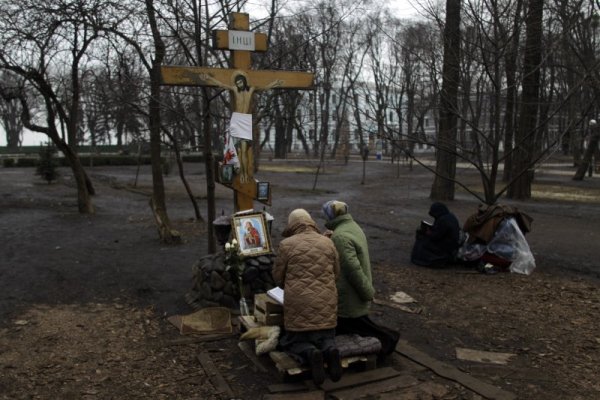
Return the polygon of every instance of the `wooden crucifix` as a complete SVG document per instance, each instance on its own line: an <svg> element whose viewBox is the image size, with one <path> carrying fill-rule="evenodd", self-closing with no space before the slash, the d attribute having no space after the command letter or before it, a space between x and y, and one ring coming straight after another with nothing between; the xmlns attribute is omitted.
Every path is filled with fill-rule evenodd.
<svg viewBox="0 0 600 400"><path fill-rule="evenodd" d="M213 48L231 51L231 68L221 68L170 66L162 66L162 85L195 86L207 86L224 88L230 91L231 97L232 116L228 140L235 137L239 142L239 173L235 175L232 184L224 184L234 190L235 211L253 209L253 200L257 198L257 182L253 176L254 163L251 145L252 138L252 98L255 92L274 88L289 89L309 89L313 86L314 74L306 72L263 70L251 70L251 52L265 52L267 48L267 38L265 34L249 32L249 15L245 13L231 13L230 18L229 30L213 30ZM270 196L266 202L262 196L259 200L270 204Z"/></svg>

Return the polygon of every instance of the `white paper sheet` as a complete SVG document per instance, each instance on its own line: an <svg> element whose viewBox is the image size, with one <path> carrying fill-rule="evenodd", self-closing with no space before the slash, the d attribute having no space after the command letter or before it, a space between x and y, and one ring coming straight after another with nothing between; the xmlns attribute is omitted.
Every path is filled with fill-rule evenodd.
<svg viewBox="0 0 600 400"><path fill-rule="evenodd" d="M268 296L272 298L281 304L284 304L284 290L279 287L274 288L267 291Z"/></svg>

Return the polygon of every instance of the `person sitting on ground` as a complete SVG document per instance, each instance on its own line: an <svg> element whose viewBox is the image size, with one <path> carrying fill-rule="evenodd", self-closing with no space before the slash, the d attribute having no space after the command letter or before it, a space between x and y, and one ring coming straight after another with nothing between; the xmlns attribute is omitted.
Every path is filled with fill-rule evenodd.
<svg viewBox="0 0 600 400"><path fill-rule="evenodd" d="M279 348L289 354L301 364L310 366L313 379L316 384L322 384L325 378L324 360L327 362L328 372L332 381L340 380L342 372L340 354L335 344L335 330L337 322L337 294L336 281L340 270L338 252L330 239L320 234L316 224L305 209L296 209L289 214L287 226L283 233L284 239L280 242L272 273L276 284L285 291L284 310L284 325L285 331L279 342Z"/></svg>
<svg viewBox="0 0 600 400"><path fill-rule="evenodd" d="M334 199L323 204L323 211L327 221L325 225L334 244L340 257L340 277L337 282L338 296L338 317L336 334L355 334L366 337L376 337L381 343L380 360L393 352L399 339L399 333L391 329L377 324L368 317L370 304L374 297L375 291L372 281L372 274L367 239L363 231L348 212L348 207L346 203Z"/></svg>
<svg viewBox="0 0 600 400"><path fill-rule="evenodd" d="M434 221L432 225L422 224L416 235L416 240L412 250L411 257L412 263L422 266L443 266L455 261L456 254L459 247L460 227L458 220L454 214L450 212L446 205L440 202L435 202L430 206L429 215L433 217Z"/></svg>

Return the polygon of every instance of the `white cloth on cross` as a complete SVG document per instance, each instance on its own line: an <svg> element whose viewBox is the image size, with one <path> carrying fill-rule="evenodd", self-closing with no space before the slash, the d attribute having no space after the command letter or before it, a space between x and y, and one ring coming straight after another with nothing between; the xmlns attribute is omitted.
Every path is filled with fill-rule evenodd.
<svg viewBox="0 0 600 400"><path fill-rule="evenodd" d="M231 136L242 139L248 140L252 140L252 114L247 114L243 113L233 112L231 117L230 126L230 132Z"/></svg>

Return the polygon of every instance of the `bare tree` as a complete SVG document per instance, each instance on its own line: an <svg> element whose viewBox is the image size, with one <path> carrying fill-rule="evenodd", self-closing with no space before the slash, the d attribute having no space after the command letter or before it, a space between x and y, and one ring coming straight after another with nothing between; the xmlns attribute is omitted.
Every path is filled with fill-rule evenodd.
<svg viewBox="0 0 600 400"><path fill-rule="evenodd" d="M112 65L108 65L109 71L109 77L111 85L109 87L112 101L111 106L111 113L113 122L115 126L115 134L118 148L121 148L133 139L139 143L142 139L142 131L144 124L139 109L144 102L143 98L143 94L147 89L147 79L144 78L142 68L135 53L128 47L118 49L114 58Z"/></svg>
<svg viewBox="0 0 600 400"><path fill-rule="evenodd" d="M543 12L544 0L530 0L526 20L526 34L522 86L521 105L518 130L515 139L515 147L513 171L512 176L514 180L507 193L510 198L519 199L526 199L531 197L531 185L533 176L530 172L532 158L535 159L536 153L534 146L534 135L538 127L537 123L539 96L541 54Z"/></svg>
<svg viewBox="0 0 600 400"><path fill-rule="evenodd" d="M149 111L150 146L151 159L152 165L153 193L150 204L154 214L161 240L166 243L174 243L180 241L180 234L172 229L170 220L167 213L161 159L161 73L160 69L165 55L165 46L160 33L156 19L156 11L153 0L145 0L145 4L148 20L152 34L154 49L154 54L149 71L150 75L150 95L148 107Z"/></svg>
<svg viewBox="0 0 600 400"><path fill-rule="evenodd" d="M23 123L20 117L21 113L20 102L16 99L9 99L5 100L0 97L0 125L5 129L7 148L12 151L16 151L21 146L23 131ZM0 81L4 81L6 78L3 74ZM7 87L6 83L0 83L0 86ZM8 77L10 80L10 75Z"/></svg>
<svg viewBox="0 0 600 400"><path fill-rule="evenodd" d="M512 170L512 155L514 131L516 124L515 118L517 102L517 87L516 82L518 49L521 26L521 12L523 5L523 0L516 0L515 10L513 19L512 30L504 29L500 26L503 32L504 37L510 40L507 49L505 65L506 87L506 98L504 120L504 151L505 155L503 179L506 182L510 180L510 173Z"/></svg>
<svg viewBox="0 0 600 400"><path fill-rule="evenodd" d="M573 180L582 180L597 146L597 128L588 127L588 147L581 158L584 139L583 131L587 123L586 119L597 119L600 111L600 62L599 51L600 19L598 12L600 5L599 1L587 1L580 0L573 2L556 1L553 10L557 12L560 19L563 31L563 42L566 61L569 67L567 76L572 90L580 86L579 92L579 98L575 98L570 102L569 115L571 121L576 120L578 124L569 124L573 127L569 132L570 139L569 144L574 154L574 164L578 167L574 175ZM579 109L579 118L575 117Z"/></svg>
<svg viewBox="0 0 600 400"><path fill-rule="evenodd" d="M437 140L436 165L436 174L432 188L430 198L440 200L449 200L454 199L455 188L454 183L456 168L456 155L457 115L458 87L460 76L460 0L446 0L446 20L444 32L444 62L442 76L443 80L441 96L440 125Z"/></svg>
<svg viewBox="0 0 600 400"><path fill-rule="evenodd" d="M17 87L3 86L2 93L4 98L18 98L22 107L22 119L24 126L31 130L46 134L64 155L70 166L77 185L79 211L83 213L94 213L94 208L90 196L94 194L94 188L81 164L77 151L77 142L81 121L81 69L88 60L92 44L101 38L101 28L105 25L118 23L118 14L111 12L115 4L102 1L90 1L83 3L75 1L56 1L52 0L42 3L27 0L2 9L0 15L0 69L22 77L24 84ZM32 95L38 96L45 108L45 126L33 119L29 100ZM66 135L61 133L59 126L65 129Z"/></svg>
<svg viewBox="0 0 600 400"><path fill-rule="evenodd" d="M257 111L260 122L269 120L269 125L275 129L274 158L285 158L292 149L293 135L294 129L298 133L299 139L306 144L306 139L303 134L304 130L300 121L302 115L299 110L308 106L305 93L298 91L275 91L271 93L265 92L257 102ZM301 33L302 29L298 25L299 21L294 18L280 20L279 24L273 27L269 51L261 60L261 65L270 69L290 69L311 70L310 53L314 52L314 47L307 35Z"/></svg>
<svg viewBox="0 0 600 400"><path fill-rule="evenodd" d="M81 115L84 120L82 127L86 127L89 133L90 143L93 149L100 144L110 143L111 139L111 128L112 112L111 108L112 100L110 88L112 84L107 70L103 69L96 70L92 70L83 78L83 86L81 107L82 111Z"/></svg>

